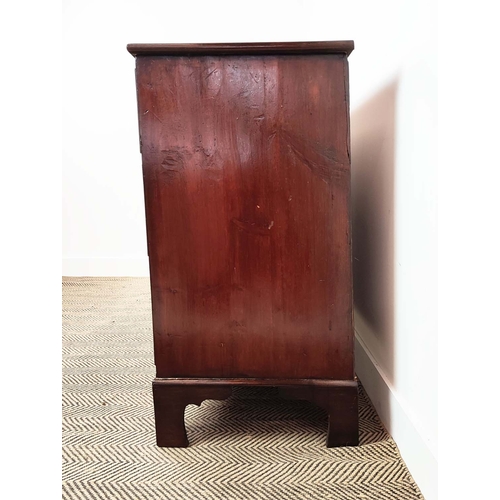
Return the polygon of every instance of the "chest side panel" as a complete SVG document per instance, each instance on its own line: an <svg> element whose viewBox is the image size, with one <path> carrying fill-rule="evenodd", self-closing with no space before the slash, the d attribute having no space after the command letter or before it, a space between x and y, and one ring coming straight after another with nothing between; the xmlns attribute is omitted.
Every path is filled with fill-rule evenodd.
<svg viewBox="0 0 500 500"><path fill-rule="evenodd" d="M137 81L152 292L155 357L158 377L190 377L353 378L349 200L348 110L346 100L345 57L334 55L289 56L137 57Z"/></svg>

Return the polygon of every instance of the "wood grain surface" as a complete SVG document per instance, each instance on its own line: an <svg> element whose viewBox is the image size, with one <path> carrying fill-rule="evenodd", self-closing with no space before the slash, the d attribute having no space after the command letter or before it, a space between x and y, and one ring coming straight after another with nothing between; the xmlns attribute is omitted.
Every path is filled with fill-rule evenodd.
<svg viewBox="0 0 500 500"><path fill-rule="evenodd" d="M241 377L301 379L307 378L349 380L354 379L350 229L349 216L350 176L347 67L346 54L227 56L138 56L136 72L152 293L155 358L158 377Z"/></svg>

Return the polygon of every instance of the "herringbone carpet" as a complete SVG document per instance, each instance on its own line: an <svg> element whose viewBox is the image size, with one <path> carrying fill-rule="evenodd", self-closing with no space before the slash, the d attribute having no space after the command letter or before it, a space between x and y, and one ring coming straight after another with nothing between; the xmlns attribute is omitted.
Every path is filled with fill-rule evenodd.
<svg viewBox="0 0 500 500"><path fill-rule="evenodd" d="M191 445L188 449L159 449L155 444L151 383L154 376L149 281L143 278L65 278L63 282L63 499L180 499L243 499L387 499L402 500L423 498L400 456L394 442L385 431L364 392L360 388L360 406L361 446L330 449L325 448L326 418L324 411L307 402L280 399L272 388L238 388L227 401L206 401L199 407L189 405L186 411L186 426Z"/></svg>

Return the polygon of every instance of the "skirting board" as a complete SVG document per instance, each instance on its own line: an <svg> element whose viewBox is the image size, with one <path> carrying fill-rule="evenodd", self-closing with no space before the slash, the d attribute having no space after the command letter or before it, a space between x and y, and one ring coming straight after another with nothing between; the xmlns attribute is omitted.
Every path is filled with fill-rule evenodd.
<svg viewBox="0 0 500 500"><path fill-rule="evenodd" d="M114 257L88 258L62 258L62 276L67 276L74 277L78 276L107 277L145 277L149 276L149 267L148 257L132 257L118 258Z"/></svg>
<svg viewBox="0 0 500 500"><path fill-rule="evenodd" d="M425 438L414 423L408 411L402 403L395 390L373 357L356 329L355 342L355 353L356 373L366 392L370 398L382 422L396 443L401 455L414 479L422 492L426 500L438 500L438 482L437 477L438 465L435 457L428 445Z"/></svg>

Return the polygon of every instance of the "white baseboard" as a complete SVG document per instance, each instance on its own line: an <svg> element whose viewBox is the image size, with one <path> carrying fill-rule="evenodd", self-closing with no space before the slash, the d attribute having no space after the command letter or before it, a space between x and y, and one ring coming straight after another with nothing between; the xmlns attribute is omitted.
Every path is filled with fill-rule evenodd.
<svg viewBox="0 0 500 500"><path fill-rule="evenodd" d="M438 467L437 459L429 446L426 438L419 429L407 406L387 378L362 339L360 333L356 330L355 344L356 372L363 386L371 400L382 422L395 441L404 460L413 478L422 492L426 500L436 500L438 489L437 475Z"/></svg>
<svg viewBox="0 0 500 500"><path fill-rule="evenodd" d="M149 276L149 267L148 256L143 257L111 258L62 258L62 276L82 276L111 277L131 276L132 277Z"/></svg>

